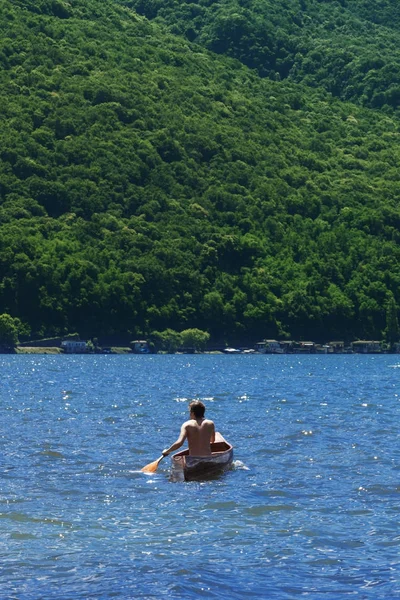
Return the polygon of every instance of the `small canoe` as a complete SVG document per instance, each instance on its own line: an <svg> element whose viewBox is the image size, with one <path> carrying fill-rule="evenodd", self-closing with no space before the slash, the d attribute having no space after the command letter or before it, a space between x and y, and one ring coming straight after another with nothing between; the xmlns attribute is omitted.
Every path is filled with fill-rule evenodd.
<svg viewBox="0 0 400 600"><path fill-rule="evenodd" d="M211 455L205 456L197 456L189 455L188 449L175 453L172 457L172 462L171 479L175 481L189 481L199 479L206 479L223 473L231 464L233 460L233 446L227 442L219 432L215 433L215 442L211 444Z"/></svg>

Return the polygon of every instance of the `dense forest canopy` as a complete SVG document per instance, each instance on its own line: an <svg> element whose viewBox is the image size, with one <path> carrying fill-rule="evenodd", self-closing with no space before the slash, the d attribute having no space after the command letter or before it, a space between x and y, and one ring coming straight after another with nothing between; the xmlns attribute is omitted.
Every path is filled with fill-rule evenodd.
<svg viewBox="0 0 400 600"><path fill-rule="evenodd" d="M178 3L174 0L119 0L123 5L131 7L155 22L165 25L172 31L200 44L214 52L231 55L255 70L262 76L280 80L285 79L298 83L322 87L341 99L360 103L368 107L383 108L391 112L398 109L400 102L400 48L399 44L400 10L397 0L287 0L281 3L274 0L221 0L217 2L210 0L184 0Z"/></svg>
<svg viewBox="0 0 400 600"><path fill-rule="evenodd" d="M386 337L392 341L400 296L399 121L400 18L396 2L287 0L283 2L252 0L199 1L118 0L4 0L0 7L0 311L20 320L20 333L35 337L78 331L85 337L112 335L149 336L156 331L197 328L211 333L211 339L251 343L267 336L317 340Z"/></svg>

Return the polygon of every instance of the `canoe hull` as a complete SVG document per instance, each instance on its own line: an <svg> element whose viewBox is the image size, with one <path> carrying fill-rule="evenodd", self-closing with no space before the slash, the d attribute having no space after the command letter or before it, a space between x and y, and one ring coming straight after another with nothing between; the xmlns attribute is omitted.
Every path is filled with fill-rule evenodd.
<svg viewBox="0 0 400 600"><path fill-rule="evenodd" d="M212 455L206 456L195 456L189 455L188 450L181 451L172 456L172 467L171 478L176 481L187 481L212 478L219 475L229 468L233 460L233 446L227 442L220 433L216 432L215 441L211 446Z"/></svg>

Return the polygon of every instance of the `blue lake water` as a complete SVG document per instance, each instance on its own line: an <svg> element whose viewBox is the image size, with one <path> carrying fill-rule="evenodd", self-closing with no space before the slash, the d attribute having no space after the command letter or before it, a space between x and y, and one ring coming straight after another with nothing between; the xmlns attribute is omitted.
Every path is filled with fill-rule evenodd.
<svg viewBox="0 0 400 600"><path fill-rule="evenodd" d="M330 600L345 598L374 599L400 598L400 358L394 355L374 356L210 356L0 356L1 368L0 599L157 599L248 598L289 600L300 597ZM234 468L215 481L173 484L169 479L169 458L162 461L156 474L149 476L140 472L141 467L159 457L162 449L176 440L190 398L202 398L219 431L235 446Z"/></svg>

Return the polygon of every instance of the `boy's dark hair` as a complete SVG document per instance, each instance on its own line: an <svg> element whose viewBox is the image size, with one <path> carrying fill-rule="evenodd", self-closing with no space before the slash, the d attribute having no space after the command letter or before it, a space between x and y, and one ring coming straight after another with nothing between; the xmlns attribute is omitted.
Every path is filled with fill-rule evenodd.
<svg viewBox="0 0 400 600"><path fill-rule="evenodd" d="M190 402L189 406L191 411L195 416L196 418L200 418L204 417L205 411L205 406L201 401L197 400Z"/></svg>

